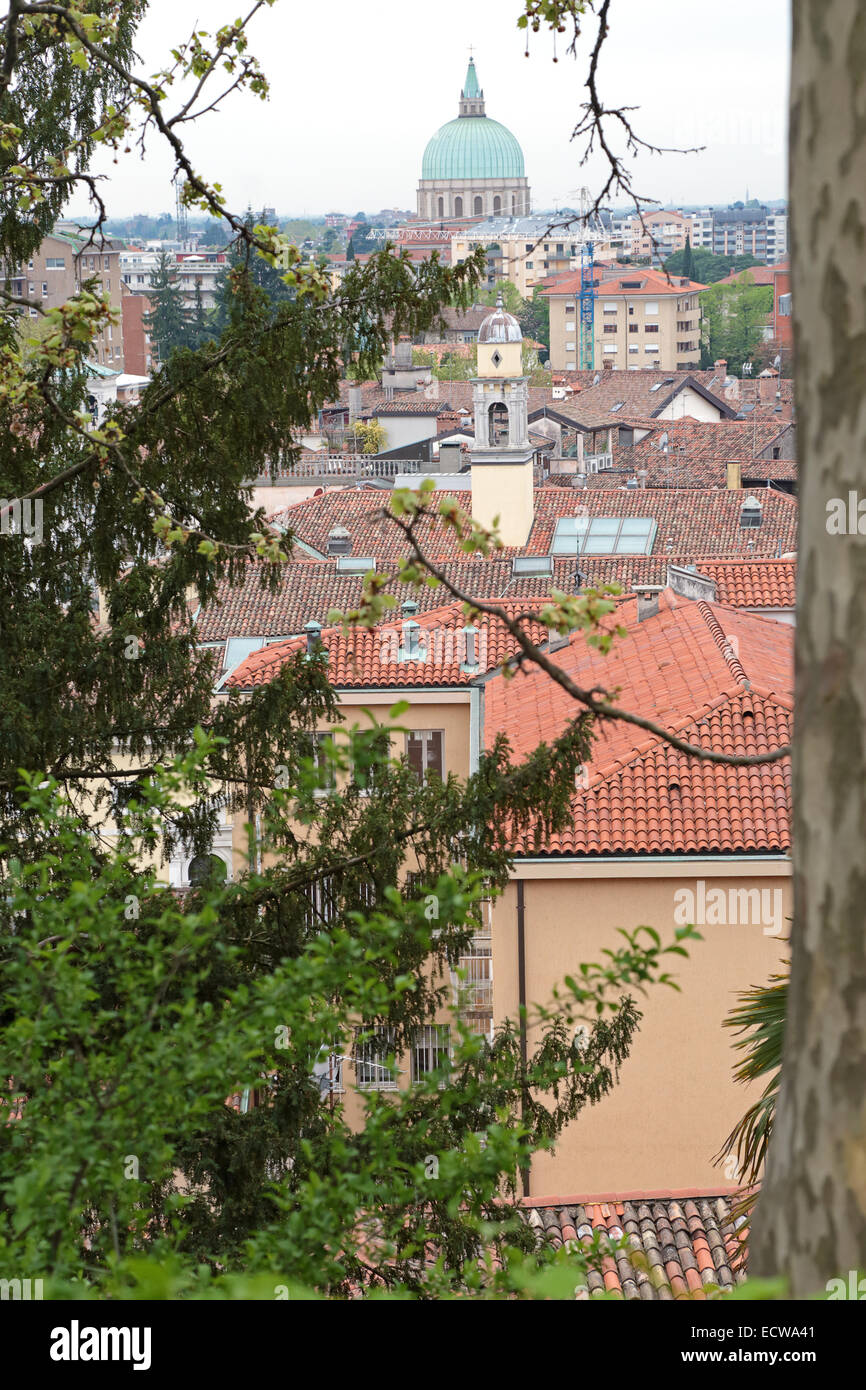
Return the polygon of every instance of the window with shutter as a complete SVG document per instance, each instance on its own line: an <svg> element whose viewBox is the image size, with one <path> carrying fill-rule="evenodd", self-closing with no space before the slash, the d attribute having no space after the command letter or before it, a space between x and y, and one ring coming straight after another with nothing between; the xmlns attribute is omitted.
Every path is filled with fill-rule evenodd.
<svg viewBox="0 0 866 1390"><path fill-rule="evenodd" d="M428 775L432 773L442 778L444 777L444 733L440 730L422 730L408 732L406 740L406 752L409 765L419 780L424 781Z"/></svg>

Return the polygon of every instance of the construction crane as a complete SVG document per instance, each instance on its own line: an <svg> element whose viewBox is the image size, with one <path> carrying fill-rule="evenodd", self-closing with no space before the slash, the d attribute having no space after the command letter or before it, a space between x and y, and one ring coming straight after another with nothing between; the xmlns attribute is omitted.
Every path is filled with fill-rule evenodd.
<svg viewBox="0 0 866 1390"><path fill-rule="evenodd" d="M594 325L595 301L597 292L594 275L594 258L592 241L586 241L581 248L581 272L579 302L579 316L580 320L578 358L578 367L582 370L591 370L594 366Z"/></svg>

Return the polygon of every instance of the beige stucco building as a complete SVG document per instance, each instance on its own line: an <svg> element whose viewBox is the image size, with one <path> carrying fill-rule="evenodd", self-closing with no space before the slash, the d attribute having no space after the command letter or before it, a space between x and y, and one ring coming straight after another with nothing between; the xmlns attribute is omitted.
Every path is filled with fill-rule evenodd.
<svg viewBox="0 0 866 1390"><path fill-rule="evenodd" d="M611 273L602 272L597 282L594 309L594 367L622 370L654 367L674 371L700 366L700 324L699 291L705 287L697 283L646 269L628 271L621 268ZM579 367L580 305L580 275L561 278L544 291L550 303L551 367L561 371L575 370Z"/></svg>
<svg viewBox="0 0 866 1390"><path fill-rule="evenodd" d="M47 236L26 263L6 269L12 294L30 301L31 308L21 310L37 323L41 317L40 312L58 307L75 294L84 282L95 278L106 293L112 306L117 312L117 321L104 327L89 351L90 359L121 374L125 370L121 309L120 250L110 241L86 245L83 238L59 231Z"/></svg>

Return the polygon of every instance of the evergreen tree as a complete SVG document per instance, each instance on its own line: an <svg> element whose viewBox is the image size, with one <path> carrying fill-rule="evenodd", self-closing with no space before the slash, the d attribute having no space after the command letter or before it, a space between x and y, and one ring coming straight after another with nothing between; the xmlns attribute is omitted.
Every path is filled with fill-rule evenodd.
<svg viewBox="0 0 866 1390"><path fill-rule="evenodd" d="M159 253L155 272L148 294L153 306L150 312L144 316L145 325L156 344L161 362L166 363L176 349L188 347L193 343L195 337L193 312L187 307L183 291L177 281L168 253L164 250Z"/></svg>
<svg viewBox="0 0 866 1390"><path fill-rule="evenodd" d="M683 255L683 268L681 273L683 277L691 280L695 279L694 259L691 246L690 235L687 234L686 242Z"/></svg>
<svg viewBox="0 0 866 1390"><path fill-rule="evenodd" d="M347 244L346 257L347 262L351 262L355 260L356 256L355 249L354 240L351 236Z"/></svg>

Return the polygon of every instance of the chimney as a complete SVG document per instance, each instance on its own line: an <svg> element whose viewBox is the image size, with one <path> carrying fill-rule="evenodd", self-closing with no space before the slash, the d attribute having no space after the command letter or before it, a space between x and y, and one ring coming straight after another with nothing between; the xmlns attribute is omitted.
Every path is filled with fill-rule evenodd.
<svg viewBox="0 0 866 1390"><path fill-rule="evenodd" d="M637 619L641 622L657 614L659 610L659 593L651 590L638 590L637 595Z"/></svg>
<svg viewBox="0 0 866 1390"><path fill-rule="evenodd" d="M327 540L327 552L328 556L351 555L352 551L352 544L350 532L344 527L337 525L329 532Z"/></svg>
<svg viewBox="0 0 866 1390"><path fill-rule="evenodd" d="M461 672L470 673L477 671L479 666L478 651L478 630L473 624L466 624L462 630L464 645L464 659L461 665Z"/></svg>
<svg viewBox="0 0 866 1390"><path fill-rule="evenodd" d="M727 376L727 359L717 359L714 363L715 375L723 386Z"/></svg>
<svg viewBox="0 0 866 1390"><path fill-rule="evenodd" d="M639 488L642 490L646 490L648 471L645 469L640 469L637 473Z"/></svg>
<svg viewBox="0 0 866 1390"><path fill-rule="evenodd" d="M303 631L306 633L306 654L308 658L314 655L321 642L322 625L313 618L304 625Z"/></svg>
<svg viewBox="0 0 866 1390"><path fill-rule="evenodd" d="M775 396L778 384L777 375L772 369L768 368L759 375L758 381L759 397L762 402L772 400Z"/></svg>
<svg viewBox="0 0 866 1390"><path fill-rule="evenodd" d="M727 476L726 485L728 490L739 490L742 486L742 462L738 460L728 460L726 465L727 469Z"/></svg>
<svg viewBox="0 0 866 1390"><path fill-rule="evenodd" d="M362 407L362 390L360 385L350 385L348 391L349 422L350 426L353 425L361 413Z"/></svg>

